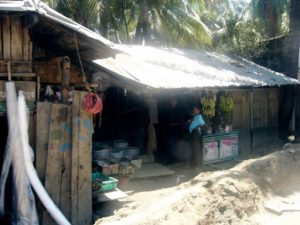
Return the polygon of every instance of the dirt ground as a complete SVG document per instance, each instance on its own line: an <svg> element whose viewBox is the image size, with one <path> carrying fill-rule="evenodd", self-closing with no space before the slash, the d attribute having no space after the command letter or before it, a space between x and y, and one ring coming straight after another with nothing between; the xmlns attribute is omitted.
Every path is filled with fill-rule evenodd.
<svg viewBox="0 0 300 225"><path fill-rule="evenodd" d="M218 167L206 168L206 172L202 172L198 169L190 169L178 164L172 167L176 174L175 176L163 177L153 179L130 181L128 185L121 188L128 194L127 198L99 205L95 209L95 218L102 217L95 222L96 225L109 224L131 225L138 224L146 224L150 225L159 224L175 225L179 224L190 225L198 224L205 225L253 225L269 225L290 225L299 224L300 212L285 212L280 215L266 208L267 205L277 205L281 206L285 204L294 205L298 203L300 210L300 144L287 145L280 150L264 156L239 162L235 161L217 164Z"/></svg>

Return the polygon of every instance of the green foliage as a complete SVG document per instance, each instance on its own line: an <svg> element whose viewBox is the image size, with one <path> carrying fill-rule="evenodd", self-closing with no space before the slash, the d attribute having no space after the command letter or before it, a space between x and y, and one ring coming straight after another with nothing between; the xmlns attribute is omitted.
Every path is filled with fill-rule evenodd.
<svg viewBox="0 0 300 225"><path fill-rule="evenodd" d="M51 4L49 5L55 6L55 9L60 12L66 16L91 29L94 29L97 23L99 23L99 12L101 4L98 0L48 0L47 2Z"/></svg>
<svg viewBox="0 0 300 225"><path fill-rule="evenodd" d="M259 21L262 26L263 31L262 29L261 32L265 34L267 38L270 38L278 36L284 34L284 33L286 29L284 29L285 23L288 23L286 15L289 9L289 0L271 0L267 1L263 0L252 0L251 5L252 7L248 8L252 15L252 18L254 18Z"/></svg>
<svg viewBox="0 0 300 225"><path fill-rule="evenodd" d="M65 15L94 30L100 31L102 35L113 41L121 43L139 43L148 42L148 44L152 44L167 45L179 47L200 47L212 44L211 34L208 28L201 20L197 12L193 7L198 9L203 8L205 4L205 0L189 0L185 1L179 0L163 0L159 1L155 0L55 0L44 0L51 6Z"/></svg>
<svg viewBox="0 0 300 225"><path fill-rule="evenodd" d="M44 0L49 5L67 16L92 29L99 32L108 39L118 43L123 43L140 44L145 43L153 45L179 47L199 49L201 48L210 49L226 53L237 54L250 59L258 57L265 51L264 40L269 38L288 33L289 27L289 10L290 0L253 0L248 4L247 0L238 2L238 5L232 0L121 0Z"/></svg>
<svg viewBox="0 0 300 225"><path fill-rule="evenodd" d="M265 50L265 45L262 41L264 40L261 34L256 30L257 26L253 21L249 21L243 22L245 21L228 20L224 29L219 32L218 31L214 33L214 44L217 51L223 52L229 54L237 54L249 59L253 59L260 56Z"/></svg>
<svg viewBox="0 0 300 225"><path fill-rule="evenodd" d="M188 9L183 5L172 5L170 0L170 2L166 2L166 4L158 8L155 8L154 11L158 17L157 18L160 26L157 26L158 31L163 34L167 34L166 38L171 45L175 45L183 47L200 47L204 44L211 45L211 33L207 27L195 13L190 13Z"/></svg>

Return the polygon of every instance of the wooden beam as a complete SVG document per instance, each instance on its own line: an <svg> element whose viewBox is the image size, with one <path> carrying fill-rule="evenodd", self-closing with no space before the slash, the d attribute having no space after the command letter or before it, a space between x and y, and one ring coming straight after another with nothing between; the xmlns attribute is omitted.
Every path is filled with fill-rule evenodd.
<svg viewBox="0 0 300 225"><path fill-rule="evenodd" d="M11 73L11 77L22 78L26 78L24 77L29 78L35 78L36 76L36 74L34 73ZM0 73L0 77L7 77L8 75L8 73Z"/></svg>
<svg viewBox="0 0 300 225"><path fill-rule="evenodd" d="M11 62L12 70L13 73L32 73L32 61L20 61L4 60L0 60L0 73L4 73L7 72L7 61L9 61Z"/></svg>

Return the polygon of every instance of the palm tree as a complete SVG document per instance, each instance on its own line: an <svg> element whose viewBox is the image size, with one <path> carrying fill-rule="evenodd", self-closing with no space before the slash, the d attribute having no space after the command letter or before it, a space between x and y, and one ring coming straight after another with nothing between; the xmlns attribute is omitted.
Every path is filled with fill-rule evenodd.
<svg viewBox="0 0 300 225"><path fill-rule="evenodd" d="M139 43L146 42L149 44L155 42L159 44L180 46L185 47L200 47L206 45L211 45L211 35L209 30L205 24L200 20L199 11L193 9L205 5L205 0L163 0L159 1L155 0L44 0L47 2L65 15L75 20L83 25L95 30L101 31L104 36L117 42L132 42Z"/></svg>
<svg viewBox="0 0 300 225"><path fill-rule="evenodd" d="M211 45L211 34L208 28L201 20L199 15L192 7L192 5L201 4L202 1L190 0L186 1L182 0L165 0L161 1L149 0L138 0L138 8L136 9L138 13L138 22L136 27L135 40L140 43L144 41L147 42L158 40L163 40L164 44L174 45L175 44L184 47L200 47L204 45Z"/></svg>
<svg viewBox="0 0 300 225"><path fill-rule="evenodd" d="M100 22L98 27L100 31L103 36L116 42L130 42L132 29L132 22L135 18L134 15L135 1L131 0L102 0L100 11Z"/></svg>
<svg viewBox="0 0 300 225"><path fill-rule="evenodd" d="M54 8L66 16L77 21L79 23L91 29L95 30L95 26L99 23L99 12L101 5L101 1L95 0L44 0L49 6Z"/></svg>

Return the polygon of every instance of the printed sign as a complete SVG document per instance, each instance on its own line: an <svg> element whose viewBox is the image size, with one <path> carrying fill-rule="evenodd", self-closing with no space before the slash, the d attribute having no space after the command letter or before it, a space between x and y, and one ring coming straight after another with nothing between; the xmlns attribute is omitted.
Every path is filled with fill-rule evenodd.
<svg viewBox="0 0 300 225"><path fill-rule="evenodd" d="M217 160L219 156L218 155L218 143L217 141L214 141L206 143L204 145L204 161L208 161Z"/></svg>
<svg viewBox="0 0 300 225"><path fill-rule="evenodd" d="M238 139L236 138L228 138L220 141L220 158L234 157L238 155Z"/></svg>

